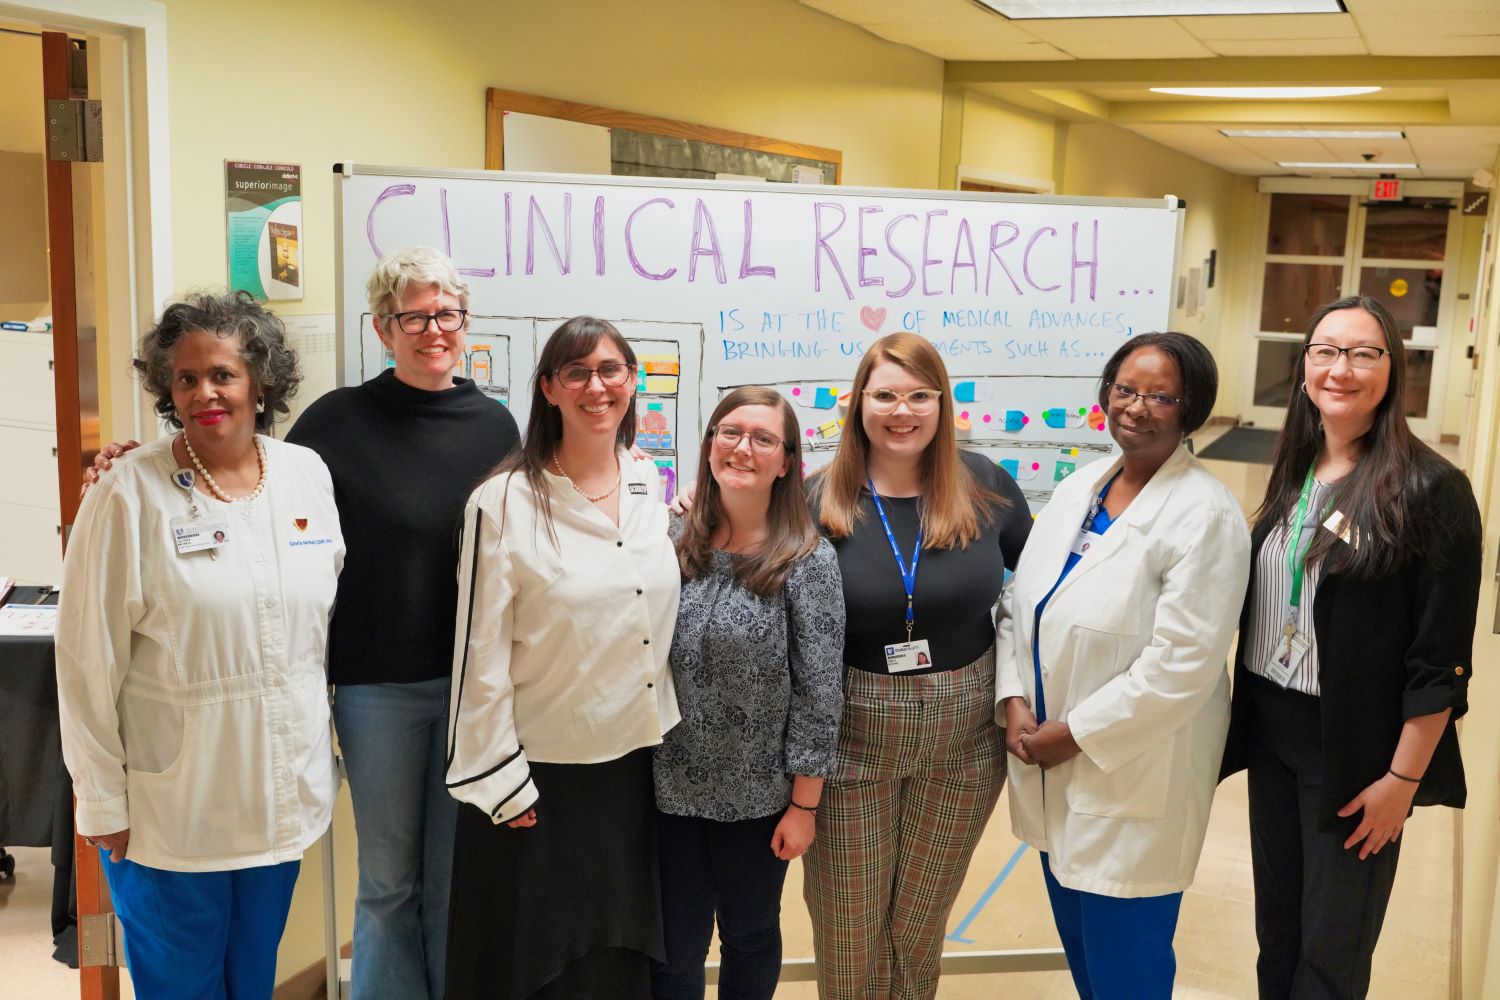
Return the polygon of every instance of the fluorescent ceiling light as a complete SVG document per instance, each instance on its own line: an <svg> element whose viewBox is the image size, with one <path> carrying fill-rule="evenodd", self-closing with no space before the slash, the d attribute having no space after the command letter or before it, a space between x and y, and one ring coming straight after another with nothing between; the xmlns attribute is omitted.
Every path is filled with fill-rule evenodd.
<svg viewBox="0 0 1500 1000"><path fill-rule="evenodd" d="M1418 165L1414 163L1368 162L1319 162L1283 161L1278 163L1281 168L1288 169L1332 170L1364 170L1387 171L1418 169Z"/></svg>
<svg viewBox="0 0 1500 1000"><path fill-rule="evenodd" d="M1382 88L1378 86L1310 87L1151 87L1151 92L1180 96L1238 99L1300 99L1351 96L1378 93Z"/></svg>
<svg viewBox="0 0 1500 1000"><path fill-rule="evenodd" d="M1382 130L1293 129L1218 129L1223 136L1235 138L1296 138L1319 139L1382 140L1397 140L1406 138L1404 131L1398 129Z"/></svg>
<svg viewBox="0 0 1500 1000"><path fill-rule="evenodd" d="M1264 14L1342 13L1346 8L1337 0L979 0L982 4L1011 19L1039 19Z"/></svg>

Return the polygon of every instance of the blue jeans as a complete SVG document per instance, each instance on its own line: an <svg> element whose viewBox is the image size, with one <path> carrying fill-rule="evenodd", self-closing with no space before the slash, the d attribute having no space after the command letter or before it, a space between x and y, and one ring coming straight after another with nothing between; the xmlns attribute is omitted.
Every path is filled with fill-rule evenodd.
<svg viewBox="0 0 1500 1000"><path fill-rule="evenodd" d="M1051 907L1078 994L1082 1000L1171 1000L1176 965L1173 941L1183 893L1179 892L1149 897L1118 898L1062 887L1052 874L1047 853L1040 854Z"/></svg>
<svg viewBox="0 0 1500 1000"><path fill-rule="evenodd" d="M449 678L414 683L342 685L335 688L333 714L352 796L358 842L358 884L353 941L351 1000L439 1000L443 997L450 882L457 805L445 787L445 765Z"/></svg>
<svg viewBox="0 0 1500 1000"><path fill-rule="evenodd" d="M101 859L117 916L125 932L126 962L137 997L153 1000L270 1000L275 984L277 948L284 929L300 861L222 872L176 872L146 867L127 860L115 864L101 848Z"/></svg>

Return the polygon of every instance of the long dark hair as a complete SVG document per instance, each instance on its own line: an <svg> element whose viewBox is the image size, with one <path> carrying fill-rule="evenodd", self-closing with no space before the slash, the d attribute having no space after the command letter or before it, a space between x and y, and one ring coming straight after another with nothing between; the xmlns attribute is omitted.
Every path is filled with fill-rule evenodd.
<svg viewBox="0 0 1500 1000"><path fill-rule="evenodd" d="M1360 440L1358 463L1339 485L1335 502L1358 538L1355 545L1342 545L1332 531L1317 531L1307 555L1308 560L1328 559L1327 568L1355 578L1367 579L1390 574L1414 555L1432 556L1447 526L1435 524L1429 512L1419 509L1419 502L1448 463L1415 437L1406 421L1404 348L1396 322L1381 302L1366 296L1348 296L1322 306L1311 316L1303 342L1304 349L1322 320L1335 311L1361 308L1380 325L1391 362L1387 391L1375 410L1372 426ZM1277 446L1265 500L1255 514L1255 521L1285 522L1298 502L1307 471L1316 460L1323 443L1322 416L1302 387L1303 352L1299 352L1293 388Z"/></svg>
<svg viewBox="0 0 1500 1000"><path fill-rule="evenodd" d="M531 407L523 443L490 472L490 477L518 473L523 473L534 494L538 498L549 537L556 544L551 511L551 500L545 471L563 437L563 423L559 410L548 402L542 390L544 381L550 380L563 365L591 354L603 339L608 338L634 372L638 361L630 345L611 323L589 316L578 316L564 322L549 337L538 360L531 384ZM617 446L629 448L636 436L636 410L630 406L616 433Z"/></svg>
<svg viewBox="0 0 1500 1000"><path fill-rule="evenodd" d="M923 454L921 475L924 486L921 518L925 549L961 548L979 538L982 522L990 523L994 509L1007 507L1009 501L987 489L971 474L960 457L954 422L953 401L948 374L941 356L929 341L914 333L898 332L883 337L869 347L856 368L845 425L834 458L812 481L819 494L821 523L833 537L842 538L852 534L861 516L860 498L868 476L869 438L863 426L864 391L877 363L890 361L940 393L937 433Z"/></svg>
<svg viewBox="0 0 1500 1000"><path fill-rule="evenodd" d="M727 415L741 406L762 405L778 409L782 418L782 436L789 472L773 482L767 516L768 534L759 552L738 556L734 561L734 577L749 591L768 598L781 589L795 564L815 551L819 540L806 499L803 486L801 431L797 417L790 404L775 390L761 386L744 386L731 391L719 402L712 414L700 448L696 488L696 502L684 518L683 531L677 543L678 557L683 576L691 580L711 571L713 556L712 539L724 519L720 490L709 466L716 428Z"/></svg>

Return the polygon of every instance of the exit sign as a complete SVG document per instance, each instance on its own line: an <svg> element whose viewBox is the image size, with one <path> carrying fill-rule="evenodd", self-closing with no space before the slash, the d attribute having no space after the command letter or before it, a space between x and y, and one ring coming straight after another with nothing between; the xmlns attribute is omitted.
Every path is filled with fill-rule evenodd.
<svg viewBox="0 0 1500 1000"><path fill-rule="evenodd" d="M1371 200L1381 202L1402 200L1402 180L1395 178L1381 178L1372 180Z"/></svg>

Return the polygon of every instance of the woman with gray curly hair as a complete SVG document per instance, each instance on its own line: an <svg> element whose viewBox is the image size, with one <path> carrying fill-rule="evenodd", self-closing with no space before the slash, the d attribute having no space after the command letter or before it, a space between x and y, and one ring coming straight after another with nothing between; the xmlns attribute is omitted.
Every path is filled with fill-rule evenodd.
<svg viewBox="0 0 1500 1000"><path fill-rule="evenodd" d="M65 561L57 644L59 701L64 757L75 784L77 830L100 849L116 910L129 938L128 963L139 996L271 996L277 951L302 853L329 827L336 788L324 663L329 621L345 550L328 470L315 453L265 435L301 380L279 320L247 296L195 294L169 306L143 340L135 366L160 415L178 431L140 448L84 496Z"/></svg>

